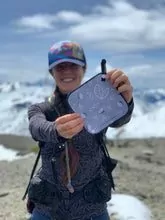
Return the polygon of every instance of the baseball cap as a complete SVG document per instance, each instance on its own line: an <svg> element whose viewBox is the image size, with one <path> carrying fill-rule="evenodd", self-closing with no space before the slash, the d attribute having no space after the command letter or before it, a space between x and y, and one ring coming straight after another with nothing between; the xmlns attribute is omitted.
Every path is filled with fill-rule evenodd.
<svg viewBox="0 0 165 220"><path fill-rule="evenodd" d="M79 65L83 67L87 66L86 65L86 60L84 52L82 47L78 43L70 41L60 41L51 46L48 53L48 58L49 70L50 70L58 64L60 63L67 62L71 62Z"/></svg>

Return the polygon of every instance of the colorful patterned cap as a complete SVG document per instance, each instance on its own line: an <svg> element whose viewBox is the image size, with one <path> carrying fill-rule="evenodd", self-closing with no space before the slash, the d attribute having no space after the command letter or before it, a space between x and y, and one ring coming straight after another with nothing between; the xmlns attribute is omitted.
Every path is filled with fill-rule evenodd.
<svg viewBox="0 0 165 220"><path fill-rule="evenodd" d="M49 70L50 70L58 64L64 62L71 62L79 65L85 67L86 65L86 60L85 55L83 49L78 43L69 41L62 41L55 43L50 49L48 54Z"/></svg>

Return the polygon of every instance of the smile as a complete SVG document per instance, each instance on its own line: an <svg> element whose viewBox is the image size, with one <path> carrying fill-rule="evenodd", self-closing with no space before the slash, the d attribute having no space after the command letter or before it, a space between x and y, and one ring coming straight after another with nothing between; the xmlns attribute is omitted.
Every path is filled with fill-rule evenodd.
<svg viewBox="0 0 165 220"><path fill-rule="evenodd" d="M67 82L66 83L74 81L74 78L65 78L60 80L63 82Z"/></svg>

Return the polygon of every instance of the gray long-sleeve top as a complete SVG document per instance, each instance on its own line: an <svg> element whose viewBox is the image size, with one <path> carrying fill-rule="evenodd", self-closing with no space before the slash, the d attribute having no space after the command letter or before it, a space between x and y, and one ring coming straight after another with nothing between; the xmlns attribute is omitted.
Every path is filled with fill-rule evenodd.
<svg viewBox="0 0 165 220"><path fill-rule="evenodd" d="M58 135L55 127L54 122L47 121L45 116L44 103L39 103L31 106L28 111L29 125L29 129L32 136L36 141L40 141L45 142L44 146L41 149L42 167L39 174L41 178L45 179L50 182L54 183L57 185L58 189L62 192L66 192L67 190L65 186L64 187L60 178L60 166L59 168L60 160L59 153L62 146L60 143L61 139ZM104 170L102 166L103 153L95 136L89 133L84 129L80 133L73 137L73 144L76 148L80 155L80 159L78 169L76 175L72 179L72 184L75 190L75 191L79 191L88 183L93 179L99 175L104 175ZM75 219L85 219L85 216L88 217L89 212L96 214L103 210L103 204L90 206L89 204L83 204L84 209L80 211L78 207L70 201L70 206L72 203L72 212L70 212L70 218ZM129 122L130 121L134 106L133 99L128 105L129 109L127 114L122 118L110 125L110 127L119 127ZM56 155L56 168L57 177L58 181L55 183L54 179L52 171L51 162L52 155ZM62 212L65 212L64 206Z"/></svg>

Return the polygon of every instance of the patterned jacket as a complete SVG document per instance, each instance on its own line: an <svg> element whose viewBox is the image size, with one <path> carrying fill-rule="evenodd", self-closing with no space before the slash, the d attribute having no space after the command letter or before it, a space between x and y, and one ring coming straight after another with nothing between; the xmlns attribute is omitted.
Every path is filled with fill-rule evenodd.
<svg viewBox="0 0 165 220"><path fill-rule="evenodd" d="M88 203L80 196L76 196L70 197L67 189L62 183L60 178L59 165L60 164L59 157L60 153L64 148L63 139L59 137L55 128L54 121L48 121L46 115L46 109L45 102L34 104L28 110L29 125L29 129L33 139L37 141L44 142L44 145L41 149L41 153L42 165L39 174L38 174L41 179L44 179L51 183L55 184L59 191L63 194L65 199L62 200L60 204L58 209L58 213L59 219L64 219L61 217L65 215L65 219L82 219L80 220L87 219L92 215L98 215L105 211L106 204L94 204ZM103 153L95 136L89 133L84 129L80 133L73 137L72 143L79 153L80 157L79 166L76 175L72 179L72 184L76 192L81 192L86 185L93 179L100 175L105 175L105 172L102 166ZM133 99L128 105L129 109L127 114L122 118L112 124L111 123L111 127L119 127L129 122L130 121L134 106ZM57 176L57 182L55 182L52 171L51 162L52 155L56 155L56 166L55 168ZM49 208L43 206L37 203L36 206L40 211L49 214ZM68 109L68 113L71 111Z"/></svg>

